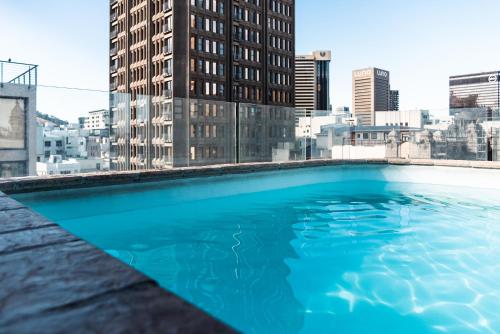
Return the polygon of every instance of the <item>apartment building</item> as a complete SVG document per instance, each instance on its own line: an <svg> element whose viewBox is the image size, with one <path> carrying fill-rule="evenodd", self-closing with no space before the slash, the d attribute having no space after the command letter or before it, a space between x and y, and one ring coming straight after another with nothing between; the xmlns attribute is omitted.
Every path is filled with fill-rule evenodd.
<svg viewBox="0 0 500 334"><path fill-rule="evenodd" d="M235 103L239 103L285 107L294 105L294 0L110 0L110 67L112 168L119 169L165 168L200 163L215 163L234 162L238 155L237 146L230 139L235 137L239 122Z"/></svg>
<svg viewBox="0 0 500 334"><path fill-rule="evenodd" d="M316 51L309 55L297 55L295 59L295 105L297 109L306 110L330 110L330 96L329 92L330 84L330 73L331 51Z"/></svg>
<svg viewBox="0 0 500 334"><path fill-rule="evenodd" d="M104 109L100 109L102 110L97 110L89 111L87 117L83 117L83 129L87 130L93 135L99 135L106 136L109 130L110 120L109 111Z"/></svg>
<svg viewBox="0 0 500 334"><path fill-rule="evenodd" d="M358 125L371 126L375 125L375 111L389 111L390 72L376 68L367 68L353 71L352 79L353 101L353 116L358 119Z"/></svg>

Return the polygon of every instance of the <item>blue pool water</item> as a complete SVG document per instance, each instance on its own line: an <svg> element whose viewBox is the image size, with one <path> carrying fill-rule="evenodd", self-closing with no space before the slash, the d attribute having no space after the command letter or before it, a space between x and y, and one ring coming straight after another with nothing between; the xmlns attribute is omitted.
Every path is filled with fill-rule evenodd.
<svg viewBox="0 0 500 334"><path fill-rule="evenodd" d="M163 286L244 333L500 333L500 191L471 188L388 182L379 175L383 167L348 168L323 168L177 181L159 183L19 195L15 197L78 235L155 279Z"/></svg>

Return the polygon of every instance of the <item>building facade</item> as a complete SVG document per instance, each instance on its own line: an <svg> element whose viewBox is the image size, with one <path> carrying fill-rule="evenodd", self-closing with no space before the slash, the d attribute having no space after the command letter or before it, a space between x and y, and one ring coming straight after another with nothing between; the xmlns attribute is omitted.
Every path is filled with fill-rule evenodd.
<svg viewBox="0 0 500 334"><path fill-rule="evenodd" d="M430 124L430 114L428 110L414 110L396 111L390 110L392 111L376 111L376 119L375 126L380 126L400 128L402 127L420 129L424 128L424 126Z"/></svg>
<svg viewBox="0 0 500 334"><path fill-rule="evenodd" d="M330 110L330 73L331 51L316 51L309 55L298 55L295 59L295 107L302 110Z"/></svg>
<svg viewBox="0 0 500 334"><path fill-rule="evenodd" d="M450 114L453 115L467 108L489 108L493 110L498 110L500 107L500 71L495 71L491 72L485 72L481 73L451 76L449 80L450 100Z"/></svg>
<svg viewBox="0 0 500 334"><path fill-rule="evenodd" d="M389 97L389 110L392 111L399 111L400 102L399 101L399 91L397 90L390 90Z"/></svg>
<svg viewBox="0 0 500 334"><path fill-rule="evenodd" d="M110 120L109 111L104 109L100 110L88 111L88 116L84 118L83 129L88 130L92 134L107 136L108 131L109 133Z"/></svg>
<svg viewBox="0 0 500 334"><path fill-rule="evenodd" d="M184 165L198 161L220 163L236 159L237 154L229 144L229 138L235 136L234 129L238 121L233 103L261 104L281 107L294 106L294 57L295 11L294 0L110 0L110 64L112 169L170 168L174 165Z"/></svg>
<svg viewBox="0 0 500 334"><path fill-rule="evenodd" d="M14 177L30 175L36 175L36 149L37 145L36 138L36 107L37 85L37 66L28 64L17 63L9 61L7 62L0 61L3 73L0 83L0 178L5 177Z"/></svg>
<svg viewBox="0 0 500 334"><path fill-rule="evenodd" d="M385 111L389 110L390 72L376 68L367 68L353 71L352 79L353 103L352 101L353 112L353 116L358 119L358 124L360 125L371 126L375 124L375 111Z"/></svg>

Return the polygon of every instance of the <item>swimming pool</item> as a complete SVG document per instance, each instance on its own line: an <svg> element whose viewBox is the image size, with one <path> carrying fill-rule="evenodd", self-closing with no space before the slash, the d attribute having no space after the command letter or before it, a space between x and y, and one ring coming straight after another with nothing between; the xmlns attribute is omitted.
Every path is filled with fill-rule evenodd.
<svg viewBox="0 0 500 334"><path fill-rule="evenodd" d="M492 333L500 331L500 172L455 168L390 166L349 166L316 168L181 180L144 184L24 194L14 197L79 236L150 276L163 286L245 333L424 333L445 332L462 333L477 332Z"/></svg>

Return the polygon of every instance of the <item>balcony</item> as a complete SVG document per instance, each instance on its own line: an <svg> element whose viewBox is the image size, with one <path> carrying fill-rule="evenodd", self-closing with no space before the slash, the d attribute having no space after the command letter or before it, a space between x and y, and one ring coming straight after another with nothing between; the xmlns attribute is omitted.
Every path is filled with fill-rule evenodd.
<svg viewBox="0 0 500 334"><path fill-rule="evenodd" d="M111 22L112 22L116 21L118 16L116 12L112 12L110 18Z"/></svg>
<svg viewBox="0 0 500 334"><path fill-rule="evenodd" d="M163 27L163 33L170 33L172 31L172 27L170 25L164 24Z"/></svg>
<svg viewBox="0 0 500 334"><path fill-rule="evenodd" d="M163 48L163 52L165 55L169 55L172 54L173 51L171 46L169 46L165 45Z"/></svg>
<svg viewBox="0 0 500 334"><path fill-rule="evenodd" d="M118 30L117 29L113 29L110 33L110 38L112 39L116 38L118 34Z"/></svg>
<svg viewBox="0 0 500 334"><path fill-rule="evenodd" d="M112 57L117 55L117 47L112 47L110 50L110 56L112 56Z"/></svg>
<svg viewBox="0 0 500 334"><path fill-rule="evenodd" d="M117 64L112 64L110 67L110 72L113 73L117 72L117 68L118 68Z"/></svg>
<svg viewBox="0 0 500 334"><path fill-rule="evenodd" d="M168 68L164 68L163 71L163 76L166 77L172 76L172 69Z"/></svg>
<svg viewBox="0 0 500 334"><path fill-rule="evenodd" d="M163 92L163 97L170 99L172 98L173 94L172 90L170 89L164 89Z"/></svg>
<svg viewBox="0 0 500 334"><path fill-rule="evenodd" d="M167 110L165 110L161 113L161 117L162 121L171 121L172 119L172 112Z"/></svg>
<svg viewBox="0 0 500 334"><path fill-rule="evenodd" d="M166 12L167 12L172 9L171 1L167 0L163 3L163 11Z"/></svg>

